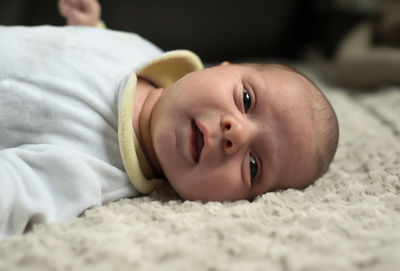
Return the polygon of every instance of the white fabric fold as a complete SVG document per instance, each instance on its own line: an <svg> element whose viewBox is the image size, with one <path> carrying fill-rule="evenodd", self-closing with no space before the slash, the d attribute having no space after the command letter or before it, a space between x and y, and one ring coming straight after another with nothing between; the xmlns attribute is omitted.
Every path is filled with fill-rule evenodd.
<svg viewBox="0 0 400 271"><path fill-rule="evenodd" d="M80 214L85 209L124 197L132 197L139 194L132 186L123 166L118 141L118 123L119 105L129 79L138 68L162 54L160 49L137 35L108 30L80 27L59 27L44 26L35 28L17 27L0 27L0 239L6 235L21 234L30 222L50 222L61 221Z"/></svg>

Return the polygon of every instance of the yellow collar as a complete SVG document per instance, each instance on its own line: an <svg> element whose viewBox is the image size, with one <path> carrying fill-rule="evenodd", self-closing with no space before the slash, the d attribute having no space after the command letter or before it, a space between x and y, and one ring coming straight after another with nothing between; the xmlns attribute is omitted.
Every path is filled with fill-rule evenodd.
<svg viewBox="0 0 400 271"><path fill-rule="evenodd" d="M148 194L156 188L161 179L157 179L151 169L138 142L132 126L133 100L135 90L137 82L137 77L133 74L125 90L123 95L119 118L119 140L122 158L126 171L134 187L142 194ZM203 69L203 65L198 56L191 52L186 50L177 50L168 52L156 59L148 63L139 70L136 74L149 80L158 86L164 88L169 86L178 80L186 74L195 71Z"/></svg>

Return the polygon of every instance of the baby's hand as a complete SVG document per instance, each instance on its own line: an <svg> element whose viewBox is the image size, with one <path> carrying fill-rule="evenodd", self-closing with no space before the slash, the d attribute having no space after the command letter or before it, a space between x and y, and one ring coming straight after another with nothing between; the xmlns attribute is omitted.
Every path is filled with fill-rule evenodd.
<svg viewBox="0 0 400 271"><path fill-rule="evenodd" d="M97 0L58 0L58 6L60 14L67 19L67 25L77 25L96 26L100 20L101 11L101 7Z"/></svg>

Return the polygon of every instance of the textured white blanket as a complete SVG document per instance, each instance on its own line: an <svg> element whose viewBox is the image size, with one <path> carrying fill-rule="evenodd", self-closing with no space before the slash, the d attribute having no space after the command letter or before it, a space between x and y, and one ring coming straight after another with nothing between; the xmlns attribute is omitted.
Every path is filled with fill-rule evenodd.
<svg viewBox="0 0 400 271"><path fill-rule="evenodd" d="M332 102L338 113L341 131L338 153L328 173L313 185L302 191L292 190L265 194L253 202L215 203L184 202L177 199L163 201L153 197L126 199L87 211L83 216L62 224L42 225L36 227L26 235L6 239L0 243L0 270L254 270L399 270L400 260L400 88L394 87L368 93L356 93L322 84L322 88Z"/></svg>

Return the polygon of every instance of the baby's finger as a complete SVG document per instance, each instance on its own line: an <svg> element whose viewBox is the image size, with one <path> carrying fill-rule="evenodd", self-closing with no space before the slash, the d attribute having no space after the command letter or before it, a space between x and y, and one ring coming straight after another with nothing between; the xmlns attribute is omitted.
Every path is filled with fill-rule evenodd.
<svg viewBox="0 0 400 271"><path fill-rule="evenodd" d="M101 7L99 3L95 0L82 0L82 4L84 8L88 14L95 15L100 14L100 11Z"/></svg>
<svg viewBox="0 0 400 271"><path fill-rule="evenodd" d="M81 8L82 4L82 0L64 0L68 2L68 4L76 8Z"/></svg>
<svg viewBox="0 0 400 271"><path fill-rule="evenodd" d="M60 13L63 17L66 17L67 16L68 4L66 0L59 0L58 3L58 9Z"/></svg>
<svg viewBox="0 0 400 271"><path fill-rule="evenodd" d="M78 9L72 8L71 9L68 15L68 24L71 25L85 25L87 20L87 15Z"/></svg>

